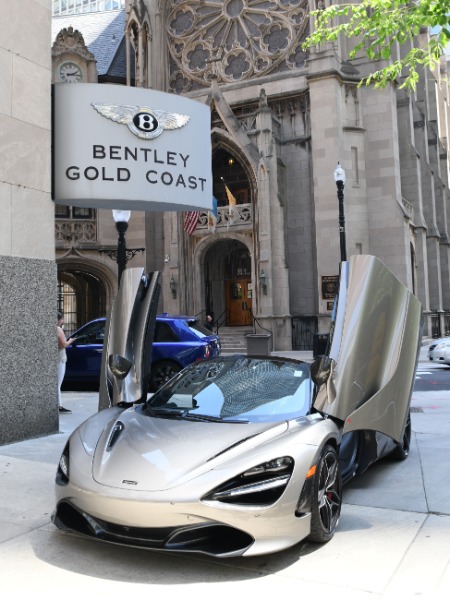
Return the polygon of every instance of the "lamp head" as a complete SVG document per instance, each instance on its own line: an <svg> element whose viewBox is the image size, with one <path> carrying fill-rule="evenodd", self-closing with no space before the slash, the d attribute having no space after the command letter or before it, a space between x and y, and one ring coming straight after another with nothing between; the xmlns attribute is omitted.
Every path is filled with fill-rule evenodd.
<svg viewBox="0 0 450 600"><path fill-rule="evenodd" d="M116 223L128 223L129 220L131 215L131 211L127 210L112 210L113 218Z"/></svg>
<svg viewBox="0 0 450 600"><path fill-rule="evenodd" d="M334 178L336 183L340 181L345 184L345 181L346 177L344 169L342 167L339 162L338 162L337 166L334 172Z"/></svg>

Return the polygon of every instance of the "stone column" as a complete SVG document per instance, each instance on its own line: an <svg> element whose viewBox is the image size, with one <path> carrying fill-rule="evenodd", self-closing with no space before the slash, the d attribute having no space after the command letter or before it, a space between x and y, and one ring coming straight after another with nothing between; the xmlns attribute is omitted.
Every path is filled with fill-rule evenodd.
<svg viewBox="0 0 450 600"><path fill-rule="evenodd" d="M273 132L272 113L263 89L260 96L260 104L257 113L257 145L261 159L258 168L257 178L258 184L258 221L259 255L256 260L256 285L258 290L259 306L259 315L262 321L270 323L273 336L273 347L277 350L286 350L292 348L292 335L289 308L289 283L286 261L284 209L283 203L285 199L280 197L278 182L279 171L277 145ZM266 283L264 287L260 285L259 281L262 270L266 276Z"/></svg>

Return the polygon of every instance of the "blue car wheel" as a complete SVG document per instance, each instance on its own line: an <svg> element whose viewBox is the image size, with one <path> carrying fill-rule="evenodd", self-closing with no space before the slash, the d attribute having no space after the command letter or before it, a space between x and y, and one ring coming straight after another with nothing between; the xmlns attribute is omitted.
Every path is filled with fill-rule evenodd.
<svg viewBox="0 0 450 600"><path fill-rule="evenodd" d="M156 392L162 385L168 381L182 369L180 365L175 362L167 360L163 360L153 366L150 376L149 389L150 392Z"/></svg>

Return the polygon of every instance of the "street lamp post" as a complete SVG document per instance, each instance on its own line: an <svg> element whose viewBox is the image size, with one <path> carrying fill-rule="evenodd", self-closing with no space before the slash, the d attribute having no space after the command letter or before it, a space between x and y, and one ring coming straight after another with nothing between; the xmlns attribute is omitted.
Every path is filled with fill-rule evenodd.
<svg viewBox="0 0 450 600"><path fill-rule="evenodd" d="M344 196L345 178L346 180L345 172L339 162L334 172L334 178L336 183L337 189L337 194L339 205L339 222L340 242L340 246L341 262L347 260L346 247L345 217L344 212Z"/></svg>
<svg viewBox="0 0 450 600"><path fill-rule="evenodd" d="M121 275L126 268L127 262L133 258L139 252L143 254L145 252L145 248L127 248L125 237L125 233L128 228L128 222L132 212L128 210L112 210L113 217L118 235L118 240L117 247L103 247L98 249L99 253L108 255L110 259L115 260L118 266L118 283L120 286Z"/></svg>
<svg viewBox="0 0 450 600"><path fill-rule="evenodd" d="M113 216L118 234L117 254L118 276L118 282L120 283L122 274L126 267L127 259L127 251L126 246L125 233L128 227L128 222L132 212L128 210L112 210Z"/></svg>

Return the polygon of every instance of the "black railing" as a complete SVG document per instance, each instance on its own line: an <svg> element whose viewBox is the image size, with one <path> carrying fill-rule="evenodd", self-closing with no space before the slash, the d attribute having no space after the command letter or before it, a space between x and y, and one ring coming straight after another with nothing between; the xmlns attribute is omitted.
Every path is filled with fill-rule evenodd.
<svg viewBox="0 0 450 600"><path fill-rule="evenodd" d="M440 317L438 311L431 311L430 313L431 325L431 334L433 338L437 338L442 337L441 328Z"/></svg>
<svg viewBox="0 0 450 600"><path fill-rule="evenodd" d="M213 320L212 324L213 328L216 334L219 334L219 328L225 324L227 320L227 310L223 311L219 317L215 318L215 315L210 310L204 309L194 316L203 322L206 321L206 317L209 313L213 315Z"/></svg>
<svg viewBox="0 0 450 600"><path fill-rule="evenodd" d="M444 311L444 335L446 336L450 336L450 309L449 311L448 309Z"/></svg>
<svg viewBox="0 0 450 600"><path fill-rule="evenodd" d="M318 322L316 316L300 316L296 317L292 317L292 346L293 350L314 350L314 342L318 329Z"/></svg>

